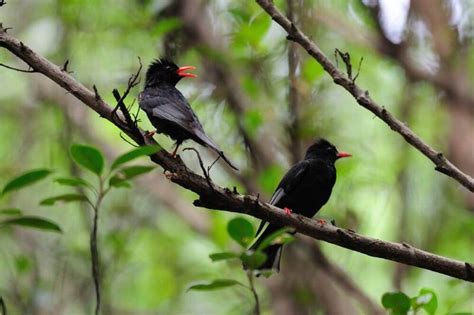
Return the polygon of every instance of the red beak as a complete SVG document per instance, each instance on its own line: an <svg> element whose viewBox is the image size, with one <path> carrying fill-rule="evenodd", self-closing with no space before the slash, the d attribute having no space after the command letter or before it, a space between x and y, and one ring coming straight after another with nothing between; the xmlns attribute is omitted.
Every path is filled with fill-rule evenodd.
<svg viewBox="0 0 474 315"><path fill-rule="evenodd" d="M352 155L346 152L338 152L337 154L337 158L340 158L351 157Z"/></svg>
<svg viewBox="0 0 474 315"><path fill-rule="evenodd" d="M193 66L182 66L184 67L180 67L177 71L177 74L182 77L196 78L197 76L196 74L188 73L185 72L188 70L194 70L197 68Z"/></svg>

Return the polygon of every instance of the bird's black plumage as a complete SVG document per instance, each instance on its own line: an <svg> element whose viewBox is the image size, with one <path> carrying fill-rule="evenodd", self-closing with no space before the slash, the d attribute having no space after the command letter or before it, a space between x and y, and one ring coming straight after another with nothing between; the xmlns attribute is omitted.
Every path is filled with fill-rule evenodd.
<svg viewBox="0 0 474 315"><path fill-rule="evenodd" d="M324 139L319 139L308 148L304 159L295 164L286 174L280 182L269 203L280 208L286 208L290 209L295 213L301 214L308 217L314 216L319 210L329 199L336 180L336 173L335 162L338 158L351 156L344 152L338 152L335 146ZM276 244L268 246L264 251L267 255L267 260L259 269L274 269L279 270L282 245ZM281 226L270 224L265 229L252 246L251 249L256 250L263 240L273 233L282 228ZM266 223L263 220L256 234L258 235Z"/></svg>
<svg viewBox="0 0 474 315"><path fill-rule="evenodd" d="M224 154L219 148L215 142L206 135L200 122L185 98L175 86L183 77L190 77L195 75L182 72L183 68L191 69L195 67L187 67L179 68L174 62L164 59L159 59L152 63L147 70L144 90L140 93L139 102L141 109L145 111L152 124L156 128L156 132L166 134L176 141L177 148L184 141L190 139L204 146L208 147L220 155L232 168L237 169Z"/></svg>

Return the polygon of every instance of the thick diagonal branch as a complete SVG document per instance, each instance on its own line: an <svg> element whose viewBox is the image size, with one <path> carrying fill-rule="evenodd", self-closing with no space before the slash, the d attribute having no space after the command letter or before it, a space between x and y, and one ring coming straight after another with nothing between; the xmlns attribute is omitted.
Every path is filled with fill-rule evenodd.
<svg viewBox="0 0 474 315"><path fill-rule="evenodd" d="M402 122L393 116L391 113L371 99L367 91L363 90L335 66L316 44L312 41L294 24L287 18L276 8L271 0L256 0L259 5L271 16L273 20L283 27L288 34L288 39L296 42L302 46L324 69L333 79L335 83L341 86L345 89L354 97L358 104L372 112L389 126L393 130L403 136L406 141L432 161L435 165L436 170L454 179L474 193L474 179L460 170L447 159L442 153L435 150L427 144Z"/></svg>
<svg viewBox="0 0 474 315"><path fill-rule="evenodd" d="M210 188L206 179L196 174L187 168L180 159L172 158L166 151L162 151L151 156L152 160L170 172L167 176L171 181L197 194L199 198L194 204L202 207L246 214L279 225L292 227L302 234L368 255L419 267L464 280L474 282L474 271L472 265L423 251L406 244L399 244L366 237L350 231L330 225L320 225L314 220L298 215L289 216L281 209L259 202L257 197L238 194L214 184ZM138 143L144 141L147 145L156 143L149 137L136 139L137 135L131 134L123 119L122 115L118 115L119 119L113 119L112 114L113 109L93 92L77 81L59 67L38 54L15 38L6 33L4 29L0 27L0 46L7 49L35 69L58 84L79 99L86 105L114 124Z"/></svg>

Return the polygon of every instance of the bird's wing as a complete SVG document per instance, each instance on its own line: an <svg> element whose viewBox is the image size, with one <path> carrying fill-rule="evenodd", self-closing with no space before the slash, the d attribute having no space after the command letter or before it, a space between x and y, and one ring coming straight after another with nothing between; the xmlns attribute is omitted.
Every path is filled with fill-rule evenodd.
<svg viewBox="0 0 474 315"><path fill-rule="evenodd" d="M294 165L285 175L279 184L276 190L273 194L271 198L269 203L272 205L276 205L283 197L290 193L294 190L297 189L298 185L304 177L309 167L309 162L304 160ZM263 220L258 227L256 235L258 235L264 227L267 222Z"/></svg>
<svg viewBox="0 0 474 315"><path fill-rule="evenodd" d="M280 182L270 201L270 204L275 205L285 196L290 193L297 188L299 184L304 177L309 167L309 162L304 160L296 164L288 171Z"/></svg>
<svg viewBox="0 0 474 315"><path fill-rule="evenodd" d="M190 132L195 129L202 130L202 127L196 116L193 112L191 107L182 94L178 92L176 93L164 93L142 98L140 101L140 106L150 115L154 117L167 120L185 129Z"/></svg>

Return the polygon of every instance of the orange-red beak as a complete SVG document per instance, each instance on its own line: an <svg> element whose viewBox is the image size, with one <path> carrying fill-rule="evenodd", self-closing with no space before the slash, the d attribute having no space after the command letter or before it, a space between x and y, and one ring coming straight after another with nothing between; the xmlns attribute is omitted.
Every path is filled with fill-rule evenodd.
<svg viewBox="0 0 474 315"><path fill-rule="evenodd" d="M180 67L177 71L177 74L182 77L196 78L198 76L195 74L185 72L189 70L194 70L197 68L193 66L182 66L184 67Z"/></svg>
<svg viewBox="0 0 474 315"><path fill-rule="evenodd" d="M337 157L338 158L340 158L351 157L352 155L346 152L338 152Z"/></svg>

